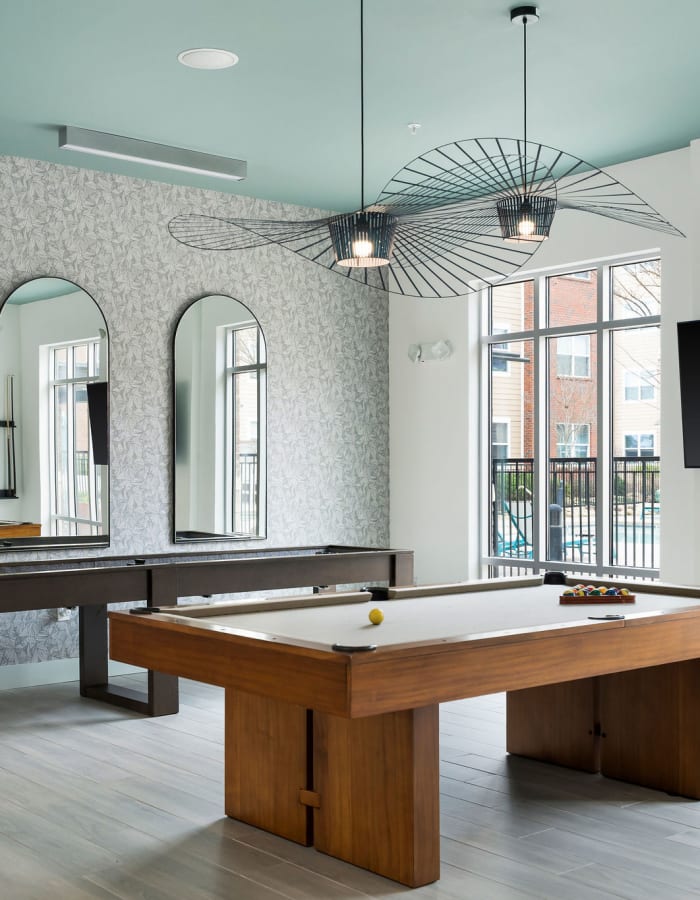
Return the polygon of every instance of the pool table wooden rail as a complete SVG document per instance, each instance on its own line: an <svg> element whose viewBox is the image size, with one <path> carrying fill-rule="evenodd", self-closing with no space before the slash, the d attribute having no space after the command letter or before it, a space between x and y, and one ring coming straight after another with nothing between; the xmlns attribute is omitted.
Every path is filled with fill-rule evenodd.
<svg viewBox="0 0 700 900"><path fill-rule="evenodd" d="M206 614L225 613L228 607L216 604L187 611L187 607L140 618L126 613L110 612L112 655L114 659L223 686L228 686L354 718L419 707L482 694L511 691L700 658L700 605L659 613L643 613L619 620L577 621L473 635L457 635L437 641L419 641L384 647L365 653L330 652L328 645L207 623ZM405 596L416 596L415 589L407 588ZM404 592L399 589L390 591L396 598Z"/></svg>

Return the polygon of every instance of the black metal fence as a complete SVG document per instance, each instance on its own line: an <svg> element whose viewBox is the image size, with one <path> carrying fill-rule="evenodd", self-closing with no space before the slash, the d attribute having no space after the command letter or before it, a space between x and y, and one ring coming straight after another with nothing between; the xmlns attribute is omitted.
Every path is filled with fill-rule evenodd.
<svg viewBox="0 0 700 900"><path fill-rule="evenodd" d="M597 459L588 458L551 458L548 463L548 491L546 560L594 565L598 562L599 553L604 555L604 565L654 569L658 567L660 515L660 457L617 457L612 460L610 523L610 546L606 549L598 546L596 525ZM492 480L491 555L505 559L533 559L533 534L534 460L523 458L493 459Z"/></svg>
<svg viewBox="0 0 700 900"><path fill-rule="evenodd" d="M595 526L597 459L589 457L581 458L553 458L549 460L549 518L547 559L591 563L596 562L596 533Z"/></svg>
<svg viewBox="0 0 700 900"><path fill-rule="evenodd" d="M492 466L492 555L501 557L527 559L532 558L532 533L533 459L494 459Z"/></svg>
<svg viewBox="0 0 700 900"><path fill-rule="evenodd" d="M246 534L257 534L258 530L258 457L256 453L240 453L238 457L238 476L235 486L238 497L234 496L235 521L234 526L234 531Z"/></svg>
<svg viewBox="0 0 700 900"><path fill-rule="evenodd" d="M611 526L613 541L614 563L623 566L657 568L659 564L658 553L661 505L660 500L660 458L655 456L633 458L619 457L613 458L613 499L611 515Z"/></svg>

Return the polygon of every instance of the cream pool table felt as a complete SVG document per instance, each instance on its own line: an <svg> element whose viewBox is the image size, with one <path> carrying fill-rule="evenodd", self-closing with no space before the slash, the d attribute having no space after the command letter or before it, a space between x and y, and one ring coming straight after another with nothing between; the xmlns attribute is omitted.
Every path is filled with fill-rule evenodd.
<svg viewBox="0 0 700 900"><path fill-rule="evenodd" d="M541 576L414 588L389 588L375 593L333 594L110 614L110 653L117 660L226 687L225 811L229 815L415 887L439 878L438 703L502 690L507 692L507 750L513 753L603 774L695 798L700 797L700 663L700 589L625 581L637 598L634 604L560 606L561 584L544 584ZM384 622L372 626L367 615L374 606L384 610ZM337 650L336 646L373 649Z"/></svg>

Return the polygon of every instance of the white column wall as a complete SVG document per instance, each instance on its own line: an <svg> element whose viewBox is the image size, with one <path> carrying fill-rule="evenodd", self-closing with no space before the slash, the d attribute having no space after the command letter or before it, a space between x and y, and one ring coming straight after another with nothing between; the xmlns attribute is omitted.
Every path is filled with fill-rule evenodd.
<svg viewBox="0 0 700 900"><path fill-rule="evenodd" d="M408 299L392 296L390 307L390 382L391 544L415 550L417 584L464 579L479 576L479 508L485 501L480 498L479 433L480 360L477 294L449 301ZM662 260L662 411L661 434L662 459L661 578L670 581L700 584L700 471L683 469L676 330L677 321L700 318L700 141L694 141L688 148L616 166L608 170L687 235L684 240L586 213L559 210L551 237L530 260L529 272L584 263L631 253L660 252ZM414 365L406 356L408 344L446 338L455 345L455 355L445 362Z"/></svg>

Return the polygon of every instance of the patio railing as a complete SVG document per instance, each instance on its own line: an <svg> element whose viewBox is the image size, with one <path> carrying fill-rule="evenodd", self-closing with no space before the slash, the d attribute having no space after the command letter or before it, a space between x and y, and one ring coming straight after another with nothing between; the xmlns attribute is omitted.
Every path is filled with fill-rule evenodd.
<svg viewBox="0 0 700 900"><path fill-rule="evenodd" d="M602 552L604 565L654 569L658 567L660 516L660 457L617 457L612 460L610 523L610 546L607 551L597 545L596 518L597 458L551 458L548 463L548 491L546 560L595 565ZM493 459L492 471L491 555L505 559L533 559L533 534L534 460L526 458Z"/></svg>

